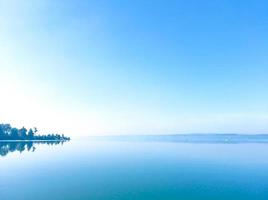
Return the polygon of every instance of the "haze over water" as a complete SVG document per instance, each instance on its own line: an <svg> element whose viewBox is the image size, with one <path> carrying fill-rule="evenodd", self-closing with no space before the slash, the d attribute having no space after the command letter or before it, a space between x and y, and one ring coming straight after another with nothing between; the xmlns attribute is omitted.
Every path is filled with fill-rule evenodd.
<svg viewBox="0 0 268 200"><path fill-rule="evenodd" d="M0 126L0 140L29 140L24 143L0 143L0 200L268 200L268 77L268 0L262 0L150 0L121 1L117 0L0 0ZM30 140L68 140L70 136L72 141L57 145L37 144ZM87 140L81 141L76 139L118 135L133 139ZM200 143L200 137L196 135L190 141L182 135L192 133L216 133L213 137L207 136ZM146 138L135 140L133 136L146 134ZM170 134L177 134L181 136L175 138ZM159 135L158 139L149 137Z"/></svg>
<svg viewBox="0 0 268 200"><path fill-rule="evenodd" d="M180 199L189 200L254 200L268 200L268 174L267 170L268 166L268 144L252 143L229 144L219 143L187 143L127 141L72 141L59 145L50 146L37 144L34 152L29 151L11 153L4 157L0 157L0 200L37 200L44 200L48 199L59 200L138 200L176 200Z"/></svg>

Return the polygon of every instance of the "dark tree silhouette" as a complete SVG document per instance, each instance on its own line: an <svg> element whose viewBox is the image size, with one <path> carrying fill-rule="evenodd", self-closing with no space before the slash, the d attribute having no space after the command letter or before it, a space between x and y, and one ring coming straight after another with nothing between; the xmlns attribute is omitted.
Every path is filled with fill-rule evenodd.
<svg viewBox="0 0 268 200"><path fill-rule="evenodd" d="M19 129L19 137L21 138L25 138L26 140L27 136L27 129L25 127L21 127L23 128Z"/></svg>
<svg viewBox="0 0 268 200"><path fill-rule="evenodd" d="M0 124L0 141L3 140L38 140L42 141L44 140L59 141L63 141L70 140L70 138L63 135L55 134L41 135L37 135L37 129L36 127L32 128L34 129L30 128L29 131L24 127L23 127L20 129L13 127L12 128L10 124Z"/></svg>
<svg viewBox="0 0 268 200"><path fill-rule="evenodd" d="M19 132L17 128L12 128L11 131L11 138L14 139L19 137Z"/></svg>
<svg viewBox="0 0 268 200"><path fill-rule="evenodd" d="M28 137L29 139L33 139L34 137L34 131L31 129L29 129L28 133Z"/></svg>

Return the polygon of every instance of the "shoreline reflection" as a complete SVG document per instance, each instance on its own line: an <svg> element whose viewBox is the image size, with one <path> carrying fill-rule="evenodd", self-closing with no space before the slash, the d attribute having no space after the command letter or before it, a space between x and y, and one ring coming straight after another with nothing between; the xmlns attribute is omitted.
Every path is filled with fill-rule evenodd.
<svg viewBox="0 0 268 200"><path fill-rule="evenodd" d="M11 141L13 142L7 141L0 141L0 157L4 157L13 152L19 152L21 153L25 151L30 152L34 152L36 149L36 145L34 144L40 144L53 145L57 145L61 144L61 145L66 141Z"/></svg>

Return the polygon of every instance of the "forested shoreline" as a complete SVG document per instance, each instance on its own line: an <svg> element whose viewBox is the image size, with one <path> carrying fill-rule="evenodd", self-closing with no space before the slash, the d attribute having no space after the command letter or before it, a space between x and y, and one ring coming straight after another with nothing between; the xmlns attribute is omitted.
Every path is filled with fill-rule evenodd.
<svg viewBox="0 0 268 200"><path fill-rule="evenodd" d="M65 141L70 140L70 137L67 137L62 134L53 134L41 135L37 134L38 131L36 127L32 128L29 129L29 130L24 127L20 128L20 129L13 127L9 124L0 124L0 141L3 140L29 140L44 141L48 140L53 141Z"/></svg>

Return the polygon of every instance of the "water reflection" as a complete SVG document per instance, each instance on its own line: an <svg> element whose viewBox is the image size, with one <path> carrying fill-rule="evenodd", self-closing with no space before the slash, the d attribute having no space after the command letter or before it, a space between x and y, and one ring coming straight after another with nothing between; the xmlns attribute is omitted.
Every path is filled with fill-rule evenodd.
<svg viewBox="0 0 268 200"><path fill-rule="evenodd" d="M32 152L33 152L37 149L36 148L35 144L40 144L53 145L57 145L62 144L66 141L31 141L23 142L19 141L21 142L0 142L0 156L6 156L10 153L15 152L19 152L21 153L25 151Z"/></svg>

